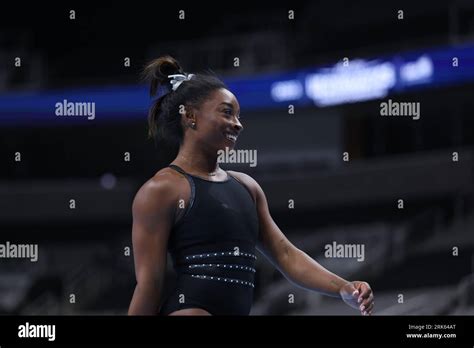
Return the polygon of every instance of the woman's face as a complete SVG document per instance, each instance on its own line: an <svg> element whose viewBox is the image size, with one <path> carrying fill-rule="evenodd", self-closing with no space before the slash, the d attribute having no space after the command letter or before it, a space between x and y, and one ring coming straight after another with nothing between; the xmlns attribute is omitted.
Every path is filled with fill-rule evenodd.
<svg viewBox="0 0 474 348"><path fill-rule="evenodd" d="M195 115L196 129L192 131L194 140L204 147L214 151L223 150L227 147L232 148L234 147L240 132L244 129L239 119L240 107L238 102L233 93L226 89L220 89L213 92L207 100L202 103L199 109L195 110Z"/></svg>

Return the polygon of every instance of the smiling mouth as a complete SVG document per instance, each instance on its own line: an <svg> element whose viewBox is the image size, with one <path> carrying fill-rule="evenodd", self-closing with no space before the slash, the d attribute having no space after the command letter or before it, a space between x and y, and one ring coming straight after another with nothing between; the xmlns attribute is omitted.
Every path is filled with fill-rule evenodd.
<svg viewBox="0 0 474 348"><path fill-rule="evenodd" d="M234 143L237 141L237 136L229 133L224 133L226 138Z"/></svg>

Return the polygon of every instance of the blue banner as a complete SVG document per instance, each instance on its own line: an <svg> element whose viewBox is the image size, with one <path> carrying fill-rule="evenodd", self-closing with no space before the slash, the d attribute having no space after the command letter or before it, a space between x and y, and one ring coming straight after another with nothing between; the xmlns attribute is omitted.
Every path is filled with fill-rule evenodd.
<svg viewBox="0 0 474 348"><path fill-rule="evenodd" d="M290 104L323 107L383 98L401 92L424 88L428 88L474 81L474 44L455 47L447 47L432 50L402 53L394 56L371 59L344 59L334 65L275 74L259 75L224 80L238 99L243 113L249 110L279 107L285 107ZM91 121L124 120L145 119L150 101L147 86L135 86L99 87L71 90L5 94L0 97L0 123L5 124L16 124L42 125L80 123L86 124Z"/></svg>

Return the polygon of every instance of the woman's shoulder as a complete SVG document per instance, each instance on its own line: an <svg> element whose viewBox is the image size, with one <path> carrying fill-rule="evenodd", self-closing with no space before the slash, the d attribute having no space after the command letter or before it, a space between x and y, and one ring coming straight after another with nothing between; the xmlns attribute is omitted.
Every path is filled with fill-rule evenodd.
<svg viewBox="0 0 474 348"><path fill-rule="evenodd" d="M136 203L145 202L149 205L159 205L163 206L167 202L174 205L177 198L182 192L183 187L186 183L186 179L183 175L168 167L167 167L160 170L140 187L135 197L134 202Z"/></svg>
<svg viewBox="0 0 474 348"><path fill-rule="evenodd" d="M250 175L246 174L246 173L229 170L227 170L227 173L234 177L234 178L238 178L236 179L252 182L256 182Z"/></svg>
<svg viewBox="0 0 474 348"><path fill-rule="evenodd" d="M246 173L228 170L227 173L233 177L247 188L251 193L254 198L256 198L258 194L259 190L261 190L260 186L259 185L256 180Z"/></svg>

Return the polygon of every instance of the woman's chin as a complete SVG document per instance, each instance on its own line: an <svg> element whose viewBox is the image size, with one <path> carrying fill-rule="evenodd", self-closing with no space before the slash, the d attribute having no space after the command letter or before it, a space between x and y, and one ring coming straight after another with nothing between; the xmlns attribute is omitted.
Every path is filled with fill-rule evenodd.
<svg viewBox="0 0 474 348"><path fill-rule="evenodd" d="M233 149L235 147L235 143L229 140L228 140L223 144L222 144L220 148L219 149L219 150L224 151Z"/></svg>

